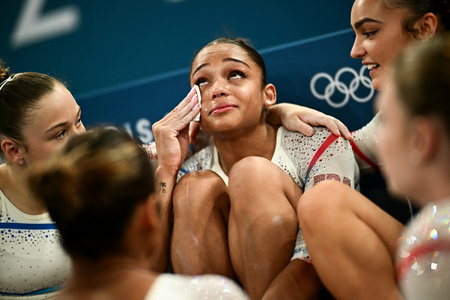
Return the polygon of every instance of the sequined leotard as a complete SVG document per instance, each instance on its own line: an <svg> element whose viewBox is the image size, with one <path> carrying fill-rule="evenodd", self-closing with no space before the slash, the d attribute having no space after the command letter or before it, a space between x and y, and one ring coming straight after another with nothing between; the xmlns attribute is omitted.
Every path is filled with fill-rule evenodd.
<svg viewBox="0 0 450 300"><path fill-rule="evenodd" d="M144 300L175 299L183 299L187 300L202 299L242 300L249 299L243 290L232 280L222 276L216 275L186 276L169 274L163 274L158 276Z"/></svg>
<svg viewBox="0 0 450 300"><path fill-rule="evenodd" d="M327 147L323 153L311 167L310 164L314 156L325 141L332 135L328 129L320 127L314 127L316 133L311 137L309 137L297 132L292 132L283 127L279 127L277 134L277 145L271 161L281 168L304 190L308 189L319 182L325 180L337 180L345 183L353 188L358 187L359 179L359 172L350 143L342 138L337 138L332 144ZM179 179L186 173L205 169L209 169L215 172L228 184L228 179L219 164L217 151L214 145L210 145L189 158L183 163L177 178ZM297 236L297 241L293 259L297 259L309 260L309 255L300 229Z"/></svg>
<svg viewBox="0 0 450 300"><path fill-rule="evenodd" d="M378 113L369 123L360 129L352 132L354 142L352 144L355 155L356 160L360 169L361 173L370 173L375 171L379 171L379 163L376 156L376 151L378 140L377 136L380 124L380 118Z"/></svg>
<svg viewBox="0 0 450 300"><path fill-rule="evenodd" d="M413 218L410 221L399 239L396 258L397 278L401 291L405 299L424 299L443 300L449 299L450 293L450 196L434 203L430 203L421 209L417 215Z"/></svg>
<svg viewBox="0 0 450 300"><path fill-rule="evenodd" d="M48 299L56 293L66 281L71 269L71 261L61 246L59 233L51 219L48 213L37 215L29 215L22 212L13 205L0 190L0 229L1 243L0 252L0 299Z"/></svg>

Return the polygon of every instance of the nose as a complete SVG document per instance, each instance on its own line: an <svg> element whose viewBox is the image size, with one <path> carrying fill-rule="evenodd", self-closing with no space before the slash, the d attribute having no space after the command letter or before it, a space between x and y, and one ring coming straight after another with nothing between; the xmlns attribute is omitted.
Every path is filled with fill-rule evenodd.
<svg viewBox="0 0 450 300"><path fill-rule="evenodd" d="M214 83L211 90L211 95L212 99L214 99L218 97L225 96L229 95L230 93L227 87L228 82L224 79L219 79L214 82Z"/></svg>
<svg viewBox="0 0 450 300"><path fill-rule="evenodd" d="M366 52L359 38L357 37L356 37L353 44L350 54L351 57L355 59L362 59Z"/></svg>

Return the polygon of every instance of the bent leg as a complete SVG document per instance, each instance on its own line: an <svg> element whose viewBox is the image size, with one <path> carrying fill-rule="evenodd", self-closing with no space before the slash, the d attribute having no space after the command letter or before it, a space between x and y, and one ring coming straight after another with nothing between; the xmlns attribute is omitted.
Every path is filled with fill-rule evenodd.
<svg viewBox="0 0 450 300"><path fill-rule="evenodd" d="M394 264L395 244L403 228L402 224L393 218L357 191L335 181L325 181L318 184L304 193L299 202L297 209L300 225L315 268L319 276L325 285L334 296L339 299L399 299L399 293L396 285Z"/></svg>
<svg viewBox="0 0 450 300"><path fill-rule="evenodd" d="M252 299L259 299L276 275L289 263L294 248L298 224L294 208L290 201L294 203L302 193L300 188L282 169L266 159L257 157L248 157L235 164L230 172L229 181L229 191L231 206L229 228L229 239L230 253L234 270L244 288Z"/></svg>
<svg viewBox="0 0 450 300"><path fill-rule="evenodd" d="M218 175L211 171L199 171L184 175L176 185L173 198L174 220L171 244L171 256L172 266L175 273L194 275L212 273L224 275L231 278L235 278L228 250L228 241L227 226L229 215L229 200L225 183Z"/></svg>
<svg viewBox="0 0 450 300"><path fill-rule="evenodd" d="M262 299L266 300L279 299L290 299L303 300L324 299L320 297L326 294L326 291L323 287L312 264L306 262L298 259L294 259L289 264L272 282L264 295Z"/></svg>

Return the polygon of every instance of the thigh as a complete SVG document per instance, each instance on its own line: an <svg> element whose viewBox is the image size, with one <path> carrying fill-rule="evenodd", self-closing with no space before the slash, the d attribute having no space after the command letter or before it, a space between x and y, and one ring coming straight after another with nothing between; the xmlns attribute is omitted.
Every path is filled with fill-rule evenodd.
<svg viewBox="0 0 450 300"><path fill-rule="evenodd" d="M300 199L297 209L297 213L300 221L301 227L317 229L317 231L323 232L332 226L336 231L340 227L345 228L352 227L356 229L361 228L361 223L378 236L393 257L395 254L395 244L404 227L401 223L384 211L370 200L357 191L339 182L329 180L318 184L306 192Z"/></svg>
<svg viewBox="0 0 450 300"><path fill-rule="evenodd" d="M231 278L235 276L231 264L228 247L228 224L230 204L225 183L217 174L211 171L199 171L184 175L177 184L174 193L174 215L173 230L171 238L171 260L174 272L191 275L214 273L223 275Z"/></svg>

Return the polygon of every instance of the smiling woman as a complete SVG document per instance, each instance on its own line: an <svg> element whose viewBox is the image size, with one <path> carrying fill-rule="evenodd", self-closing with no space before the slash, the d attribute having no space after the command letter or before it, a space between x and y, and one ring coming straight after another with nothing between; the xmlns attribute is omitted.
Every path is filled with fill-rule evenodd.
<svg viewBox="0 0 450 300"><path fill-rule="evenodd" d="M0 61L0 127L1 155L4 163L0 165L0 225L2 236L0 258L0 295L5 297L10 296L17 300L22 296L32 299L46 298L62 287L70 273L71 263L60 244L59 234L44 205L28 194L25 181L29 168L38 162L44 162L66 143L69 136L85 133L85 128L81 121L80 108L71 94L61 82L44 74L28 72L11 75Z"/></svg>
<svg viewBox="0 0 450 300"><path fill-rule="evenodd" d="M305 192L298 205L298 214L306 242L313 258L315 268L326 287L337 299L401 299L393 262L403 225L362 194L334 182L320 184L310 191ZM351 24L356 36L351 53L353 58L359 59L371 69L370 74L375 88L386 92L393 80L388 71L407 47L416 43L427 45L434 36L439 36L450 29L450 2L446 0L355 0L351 13ZM417 153L413 152L411 158L405 148L409 143L394 136L389 140L379 134L381 128L385 127L380 120L383 113L395 120L401 120L401 115L391 106L383 105L383 110L364 128L353 135L357 149L372 161L382 154L375 149L389 149L382 158L383 164L381 169L385 171L390 168L403 172L399 178L415 177L414 187L420 190L408 195L412 198L420 197L426 183L421 176L417 176L409 169L396 165L401 161L410 158L417 161ZM438 89L427 87L427 94L423 98L429 102ZM427 80L439 82L440 77L447 78L436 73L427 73ZM416 89L424 82L411 84L405 88L417 97ZM390 123L385 132L393 134L397 132L396 123ZM421 135L414 127L408 126L409 132ZM412 72L405 72L402 76L417 74L417 68ZM394 101L394 95L390 94L384 102ZM432 180L446 178L433 173ZM428 294L425 298L434 298ZM414 99L410 95L406 99ZM333 264L333 272L329 271ZM426 173L421 169L421 175ZM426 108L432 104L427 103Z"/></svg>

